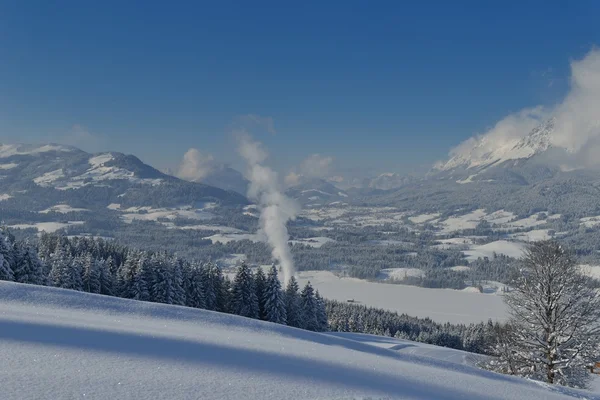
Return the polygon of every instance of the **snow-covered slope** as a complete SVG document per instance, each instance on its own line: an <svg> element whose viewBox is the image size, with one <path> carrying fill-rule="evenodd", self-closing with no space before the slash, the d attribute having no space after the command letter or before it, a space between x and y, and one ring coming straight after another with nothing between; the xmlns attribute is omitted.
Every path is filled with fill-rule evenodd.
<svg viewBox="0 0 600 400"><path fill-rule="evenodd" d="M319 399L392 398L415 399L538 399L596 398L591 393L553 388L512 377L498 375L454 362L421 355L410 354L372 345L372 340L352 340L332 335L314 333L234 316L173 306L160 305L49 288L0 282L0 384L3 400L36 398L61 399L85 398L90 399Z"/></svg>
<svg viewBox="0 0 600 400"><path fill-rule="evenodd" d="M487 136L472 139L466 146L461 146L447 162L438 165L437 169L444 171L452 170L456 168L462 168L471 169L476 168L480 170L493 165L497 165L510 160L527 159L537 154L540 154L547 150L551 147L551 136L554 130L555 123L555 119L550 119L532 130L529 134L524 137L517 137L500 141L494 139Z"/></svg>

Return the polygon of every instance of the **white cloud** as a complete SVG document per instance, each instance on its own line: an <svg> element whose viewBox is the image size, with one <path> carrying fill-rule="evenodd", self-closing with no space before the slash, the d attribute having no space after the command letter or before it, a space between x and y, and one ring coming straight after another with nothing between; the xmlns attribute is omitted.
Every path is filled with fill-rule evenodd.
<svg viewBox="0 0 600 400"><path fill-rule="evenodd" d="M215 159L211 154L202 152L195 148L191 148L185 153L177 173L177 177L190 181L201 181L212 172L215 167Z"/></svg>
<svg viewBox="0 0 600 400"><path fill-rule="evenodd" d="M571 70L570 89L564 99L554 106L546 108L542 106L531 107L509 115L498 122L484 134L476 136L465 141L451 151L450 156L470 153L472 157L480 157L492 150L496 150L506 146L514 145L517 140L529 134L531 130L544 121L552 117L556 119L554 131L550 139L552 144L556 147L564 149L571 155L566 163L591 166L600 164L600 158L595 151L600 149L600 49L594 48L581 59L570 61Z"/></svg>
<svg viewBox="0 0 600 400"><path fill-rule="evenodd" d="M284 181L287 187L296 185L300 182L302 178L328 178L332 172L333 157L319 154L313 154L303 160L298 168L291 171L285 178Z"/></svg>

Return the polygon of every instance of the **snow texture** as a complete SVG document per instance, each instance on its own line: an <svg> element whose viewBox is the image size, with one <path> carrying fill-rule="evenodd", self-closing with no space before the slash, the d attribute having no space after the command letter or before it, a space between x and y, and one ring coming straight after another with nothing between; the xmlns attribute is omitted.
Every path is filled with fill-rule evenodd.
<svg viewBox="0 0 600 400"><path fill-rule="evenodd" d="M401 399L540 399L597 398L592 393L561 388L551 388L518 378L500 375L474 368L462 362L464 358L409 342L387 343L393 339L353 335L348 337L309 332L280 325L207 311L114 298L52 288L1 282L0 287L0 381L3 400L36 398L69 399L77 398L96 399L342 399L370 398ZM424 347L421 351L409 352L410 346Z"/></svg>

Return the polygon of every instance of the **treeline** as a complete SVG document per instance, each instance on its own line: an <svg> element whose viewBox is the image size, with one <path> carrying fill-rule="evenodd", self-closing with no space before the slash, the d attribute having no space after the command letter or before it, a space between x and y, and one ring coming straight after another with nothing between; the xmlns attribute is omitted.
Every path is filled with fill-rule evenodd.
<svg viewBox="0 0 600 400"><path fill-rule="evenodd" d="M465 325L461 324L456 325L448 323L444 324L436 323L428 318L422 319L380 309L373 308L362 305L327 300L327 313L329 320L330 331L364 333L399 338L483 354L493 354L493 346L499 341L497 337L502 330L502 324L494 323L490 320L486 323Z"/></svg>
<svg viewBox="0 0 600 400"><path fill-rule="evenodd" d="M291 279L286 288L282 289L275 265L266 275L260 267L254 272L245 264L239 267L233 281L223 274L220 268L213 263L188 262L164 252L150 252L131 249L111 241L79 237L69 238L54 234L43 234L39 240L37 248L26 241L18 241L6 231L0 231L0 280L49 286L146 301L186 306L234 314L268 321L314 331L327 331L327 318L324 300L308 282L301 292L295 279Z"/></svg>

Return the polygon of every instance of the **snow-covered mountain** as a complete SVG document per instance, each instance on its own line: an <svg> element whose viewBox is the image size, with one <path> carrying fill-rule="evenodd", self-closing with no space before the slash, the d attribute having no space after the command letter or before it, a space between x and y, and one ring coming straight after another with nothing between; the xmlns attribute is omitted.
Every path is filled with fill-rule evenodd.
<svg viewBox="0 0 600 400"><path fill-rule="evenodd" d="M303 205L309 206L310 205L325 205L335 203L344 203L349 201L349 194L345 191L340 189L324 179L316 178L302 178L299 183L287 189L286 193L289 197L293 198Z"/></svg>
<svg viewBox="0 0 600 400"><path fill-rule="evenodd" d="M551 138L554 131L556 121L553 117L535 128L525 136L501 141L495 140L488 136L484 136L472 139L455 151L454 155L446 162L438 163L434 168L439 171L448 171L456 169L463 169L475 171L481 171L492 166L500 165L508 161L527 159L545 152L552 147Z"/></svg>
<svg viewBox="0 0 600 400"><path fill-rule="evenodd" d="M0 381L3 400L50 398L55 399L186 399L199 398L222 399L354 399L359 398L400 399L548 399L597 398L593 392L553 387L519 378L483 371L472 366L470 353L386 337L354 334L322 334L237 316L192 308L143 302L60 289L5 282L0 282Z"/></svg>
<svg viewBox="0 0 600 400"><path fill-rule="evenodd" d="M187 182L163 173L144 163L135 156L114 152L91 154L74 147L53 144L33 145L11 144L0 144L0 195L4 196L3 206L19 206L19 198L31 205L35 203L51 206L64 202L73 202L86 206L91 202L105 206L113 202L125 203L129 200L130 205L149 205L157 201L174 205L184 198L187 204L193 201L207 200L238 204L246 204L247 200L240 194L203 184Z"/></svg>
<svg viewBox="0 0 600 400"><path fill-rule="evenodd" d="M387 190L399 188L415 181L416 179L415 177L408 175L404 175L397 173L390 172L386 173L383 173L373 178L365 179L363 182L363 188L370 188L374 189Z"/></svg>

